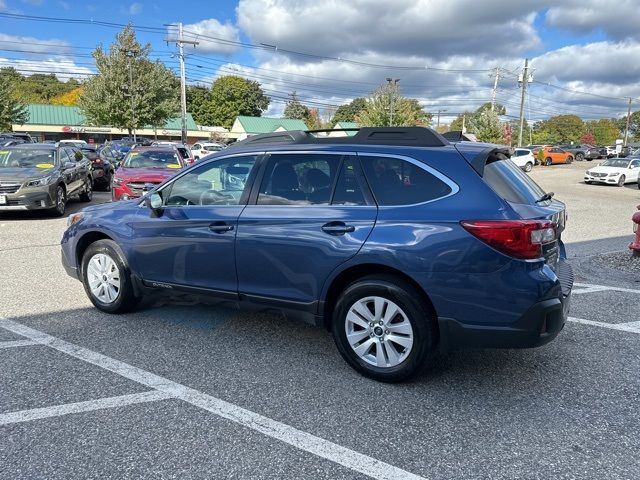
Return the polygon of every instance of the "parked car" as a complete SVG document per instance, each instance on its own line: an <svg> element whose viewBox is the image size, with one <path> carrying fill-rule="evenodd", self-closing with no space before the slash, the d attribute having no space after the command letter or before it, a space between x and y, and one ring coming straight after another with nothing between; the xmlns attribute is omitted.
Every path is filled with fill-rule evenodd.
<svg viewBox="0 0 640 480"><path fill-rule="evenodd" d="M216 142L198 142L191 147L191 151L194 159L196 161L212 153L223 150L225 147L224 145Z"/></svg>
<svg viewBox="0 0 640 480"><path fill-rule="evenodd" d="M0 147L17 145L25 143L25 141L21 138L16 137L9 135L0 134Z"/></svg>
<svg viewBox="0 0 640 480"><path fill-rule="evenodd" d="M95 147L88 145L79 149L91 162L92 166L92 177L94 189L99 188L107 191L110 190L113 173L115 169L113 165L104 154Z"/></svg>
<svg viewBox="0 0 640 480"><path fill-rule="evenodd" d="M183 160L189 165L195 162L195 160L189 148L185 145L179 142L161 141L156 141L151 144L151 146L162 146L175 148L179 153Z"/></svg>
<svg viewBox="0 0 640 480"><path fill-rule="evenodd" d="M538 158L542 165L549 166L555 164L569 164L573 162L573 155L559 147L547 147L541 148L538 152Z"/></svg>
<svg viewBox="0 0 640 480"><path fill-rule="evenodd" d="M22 140L22 143L34 143L33 139L32 138L29 133L23 132L2 132L0 136L7 136Z"/></svg>
<svg viewBox="0 0 640 480"><path fill-rule="evenodd" d="M535 164L535 158L531 150L520 148L516 148L511 158L517 166L521 168L526 172L530 172Z"/></svg>
<svg viewBox="0 0 640 480"><path fill-rule="evenodd" d="M598 183L613 184L622 187L627 183L635 183L639 181L640 165L640 159L626 158L612 158L601 162L597 167L590 169L585 172L584 180L585 184Z"/></svg>
<svg viewBox="0 0 640 480"><path fill-rule="evenodd" d="M525 148L523 149L531 150L535 158L535 165L540 165L541 163L538 157L538 153L541 148L552 147L549 145L529 145L522 148Z"/></svg>
<svg viewBox="0 0 640 480"><path fill-rule="evenodd" d="M565 224L565 207L508 160L510 148L471 142L452 144L433 130L419 127L361 128L355 135L337 139L300 131L254 136L212 156L177 174L135 201L91 207L71 216L62 240L63 262L68 274L82 281L88 297L102 312L121 313L133 309L143 295L152 292L189 292L298 316L331 330L342 357L360 373L382 381L400 381L418 373L435 351L461 347L534 347L551 341L561 331L568 314L573 277L561 239ZM294 337L280 341L296 342Z"/></svg>
<svg viewBox="0 0 640 480"><path fill-rule="evenodd" d="M78 195L81 201L88 202L92 200L91 162L81 155L78 160L72 147L42 144L25 143L17 146L3 147L0 151L0 211L13 210L27 210L46 209L58 217L64 214L67 201L71 196Z"/></svg>
<svg viewBox="0 0 640 480"><path fill-rule="evenodd" d="M600 158L602 155L599 148L595 146L586 144L579 144L575 145L566 145L559 147L567 152L571 153L576 161L581 161L585 160L590 161Z"/></svg>
<svg viewBox="0 0 640 480"><path fill-rule="evenodd" d="M88 145L86 141L77 139L63 139L58 141L58 143L62 145L71 145L79 147L82 146Z"/></svg>
<svg viewBox="0 0 640 480"><path fill-rule="evenodd" d="M616 157L618 152L616 147L614 146L605 146L601 151L605 157L610 158Z"/></svg>
<svg viewBox="0 0 640 480"><path fill-rule="evenodd" d="M638 205L637 208L638 211L633 214L632 218L633 226L633 230L635 238L629 245L629 249L631 249L635 257L640 257L640 205ZM638 182L639 189L640 187L640 179Z"/></svg>
<svg viewBox="0 0 640 480"><path fill-rule="evenodd" d="M170 147L138 147L128 153L121 165L114 173L112 184L112 197L114 201L131 199L139 197L149 189L161 183L176 174L177 171L187 166L177 151Z"/></svg>

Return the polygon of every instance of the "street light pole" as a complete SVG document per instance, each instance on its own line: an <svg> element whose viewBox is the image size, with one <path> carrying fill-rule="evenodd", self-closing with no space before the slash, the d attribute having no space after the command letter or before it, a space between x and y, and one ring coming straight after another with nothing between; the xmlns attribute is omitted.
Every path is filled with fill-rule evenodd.
<svg viewBox="0 0 640 480"><path fill-rule="evenodd" d="M390 107L390 125L388 126L393 126L393 116L394 112L393 107L393 96L395 92L395 88L397 88L397 85L400 80L401 79L392 79L391 77L387 77L386 79L391 88L389 91Z"/></svg>
<svg viewBox="0 0 640 480"><path fill-rule="evenodd" d="M448 110L444 109L438 109L437 114L437 128L439 128L440 124L440 116L441 112L445 112Z"/></svg>

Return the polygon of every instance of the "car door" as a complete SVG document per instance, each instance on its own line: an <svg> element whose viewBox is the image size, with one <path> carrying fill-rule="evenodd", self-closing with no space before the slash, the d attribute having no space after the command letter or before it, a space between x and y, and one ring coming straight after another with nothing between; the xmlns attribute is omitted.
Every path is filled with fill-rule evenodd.
<svg viewBox="0 0 640 480"><path fill-rule="evenodd" d="M274 300L286 308L293 308L313 313L324 282L334 269L357 254L371 232L376 220L377 210L362 174L357 157L337 152L278 152L270 155L263 162L262 172L254 187L249 203L240 216L236 241L236 258L240 296L248 300L273 304Z"/></svg>
<svg viewBox="0 0 640 480"><path fill-rule="evenodd" d="M629 169L627 178L631 180L637 181L640 175L640 159L636 159L638 160L632 160L629 165Z"/></svg>
<svg viewBox="0 0 640 480"><path fill-rule="evenodd" d="M92 182L91 176L92 166L91 162L81 149L73 148L74 158L76 162L76 168L78 176L78 184L77 189L84 189L86 184Z"/></svg>
<svg viewBox="0 0 640 480"><path fill-rule="evenodd" d="M235 241L238 217L244 207L252 179L251 175L257 159L257 155L239 155L211 161L190 170L157 191L162 198L162 207L154 212L148 208L140 208L132 228L130 263L133 271L138 273L146 283L167 288L182 288L200 291L209 291L225 297L233 298L237 297L237 280L235 260Z"/></svg>
<svg viewBox="0 0 640 480"><path fill-rule="evenodd" d="M68 195L72 193L74 188L74 184L76 176L76 170L75 161L70 156L67 148L62 147L58 149L58 154L60 166L62 174L63 180L65 184Z"/></svg>
<svg viewBox="0 0 640 480"><path fill-rule="evenodd" d="M201 145L197 143L192 146L191 151L195 159L195 157L197 157L199 158L201 154Z"/></svg>

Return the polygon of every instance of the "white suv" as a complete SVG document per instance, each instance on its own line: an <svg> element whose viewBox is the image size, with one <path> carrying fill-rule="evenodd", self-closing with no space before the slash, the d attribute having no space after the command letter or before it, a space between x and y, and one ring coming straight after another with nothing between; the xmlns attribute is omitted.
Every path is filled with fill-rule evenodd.
<svg viewBox="0 0 640 480"><path fill-rule="evenodd" d="M210 154L221 150L225 148L225 145L215 142L200 142L194 144L191 148L191 152L195 160L199 160L201 158Z"/></svg>
<svg viewBox="0 0 640 480"><path fill-rule="evenodd" d="M522 168L525 172L529 172L532 170L535 163L535 158L533 154L532 150L520 148L516 148L511 159L518 167Z"/></svg>

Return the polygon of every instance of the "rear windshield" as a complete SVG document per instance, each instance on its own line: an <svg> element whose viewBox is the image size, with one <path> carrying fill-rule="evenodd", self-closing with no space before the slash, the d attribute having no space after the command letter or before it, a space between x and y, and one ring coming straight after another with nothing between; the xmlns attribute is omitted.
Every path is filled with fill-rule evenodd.
<svg viewBox="0 0 640 480"><path fill-rule="evenodd" d="M140 152L136 151L130 151L124 162L124 168L153 168L166 169L164 168L177 169L182 168L182 165L176 153L172 150L162 151L144 151Z"/></svg>
<svg viewBox="0 0 640 480"><path fill-rule="evenodd" d="M486 183L500 196L504 199L510 202L522 204L534 204L539 198L545 194L544 190L525 173L510 160L500 154L494 161L489 160L485 167L483 177Z"/></svg>

